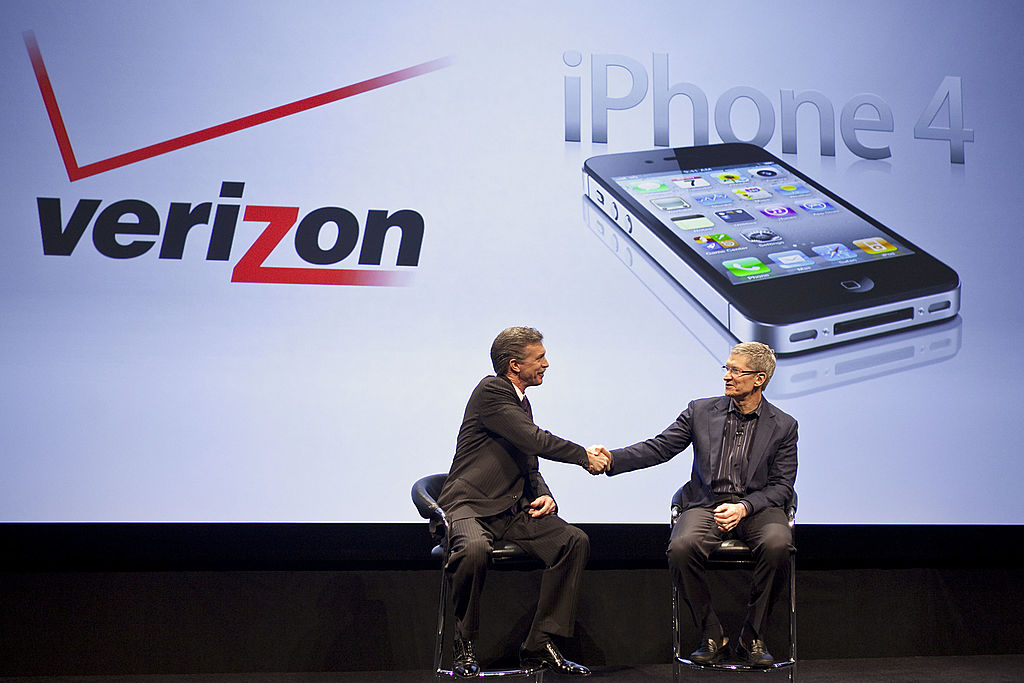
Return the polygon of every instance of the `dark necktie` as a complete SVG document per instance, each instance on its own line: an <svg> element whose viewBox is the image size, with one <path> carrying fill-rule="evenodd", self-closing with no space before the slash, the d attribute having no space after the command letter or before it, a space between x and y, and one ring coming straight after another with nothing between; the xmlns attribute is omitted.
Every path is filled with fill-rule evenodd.
<svg viewBox="0 0 1024 683"><path fill-rule="evenodd" d="M532 409L530 403L528 399L524 394L522 401L522 405L532 420Z"/></svg>

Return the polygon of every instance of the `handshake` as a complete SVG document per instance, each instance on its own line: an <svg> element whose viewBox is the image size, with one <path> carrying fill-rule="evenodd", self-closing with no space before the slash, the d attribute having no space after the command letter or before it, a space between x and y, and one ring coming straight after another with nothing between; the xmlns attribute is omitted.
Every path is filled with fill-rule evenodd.
<svg viewBox="0 0 1024 683"><path fill-rule="evenodd" d="M588 464L586 468L592 475L597 475L610 470L612 463L612 456L608 449L602 445L594 445L586 449L588 457Z"/></svg>

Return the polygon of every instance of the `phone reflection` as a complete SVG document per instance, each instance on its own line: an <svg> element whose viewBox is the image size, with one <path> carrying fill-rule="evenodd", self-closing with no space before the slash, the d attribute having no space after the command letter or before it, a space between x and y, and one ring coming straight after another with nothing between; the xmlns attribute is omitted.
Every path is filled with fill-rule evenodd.
<svg viewBox="0 0 1024 683"><path fill-rule="evenodd" d="M913 368L941 362L956 356L961 347L962 318L958 315L943 322L795 355L779 356L771 387L772 395L781 398L791 398ZM626 233L584 195L582 199L583 219L588 227L672 314L708 352L716 364L727 357L732 346L739 341L709 313Z"/></svg>

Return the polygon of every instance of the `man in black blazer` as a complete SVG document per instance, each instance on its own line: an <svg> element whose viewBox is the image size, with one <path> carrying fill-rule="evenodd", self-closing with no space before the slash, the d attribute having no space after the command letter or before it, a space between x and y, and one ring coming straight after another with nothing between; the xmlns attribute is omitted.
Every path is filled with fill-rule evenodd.
<svg viewBox="0 0 1024 683"><path fill-rule="evenodd" d="M711 549L729 533L749 543L757 560L744 624L735 653L750 665L768 667L775 662L762 640L764 624L773 602L788 582L789 556L793 549L792 534L784 507L793 494L797 465L797 421L761 397L777 365L773 351L764 344L751 342L735 345L724 367L725 396L692 401L676 421L657 437L609 452L599 445L591 448L613 457L609 476L657 465L670 459L692 444L694 451L691 479L682 489L682 514L674 527L668 549L669 569L689 608L695 624L702 632L701 642L690 660L705 664L716 663L726 656L728 639L714 610L703 566Z"/></svg>
<svg viewBox="0 0 1024 683"><path fill-rule="evenodd" d="M437 501L449 519L447 572L451 582L456 622L453 672L462 677L474 676L480 671L473 644L479 630L479 603L493 542L501 538L512 541L545 563L538 605L531 629L519 653L524 664L542 665L564 674L589 675L588 668L565 659L552 640L552 636L570 637L574 627L579 584L590 552L587 534L557 517L557 506L538 468L538 457L583 466L596 475L607 468L608 456L590 453L583 447L535 426L525 390L542 383L548 364L541 334L532 328L516 327L503 330L492 343L491 358L496 375L485 377L476 387L467 405L452 466Z"/></svg>

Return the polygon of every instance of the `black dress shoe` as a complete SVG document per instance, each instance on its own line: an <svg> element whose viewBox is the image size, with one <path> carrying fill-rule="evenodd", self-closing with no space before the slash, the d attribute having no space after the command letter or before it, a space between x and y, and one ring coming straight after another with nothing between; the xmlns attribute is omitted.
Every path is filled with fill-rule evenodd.
<svg viewBox="0 0 1024 683"><path fill-rule="evenodd" d="M456 676L464 678L473 677L478 675L480 668L475 654L473 642L456 636L454 642L454 651L453 672Z"/></svg>
<svg viewBox="0 0 1024 683"><path fill-rule="evenodd" d="M531 668L544 667L561 674L577 676L587 676L591 674L590 670L586 667L566 659L552 642L548 641L538 650L528 650L524 644L520 650L520 659L522 666Z"/></svg>
<svg viewBox="0 0 1024 683"><path fill-rule="evenodd" d="M703 665L709 665L717 663L726 658L728 652L727 648L728 638L724 637L720 640L705 636L696 650L690 654L689 658L693 663Z"/></svg>
<svg viewBox="0 0 1024 683"><path fill-rule="evenodd" d="M736 648L736 654L738 659L751 666L763 668L768 668L773 666L775 662L774 658L767 650L763 641L759 639L752 640L749 647L745 646L741 638Z"/></svg>

